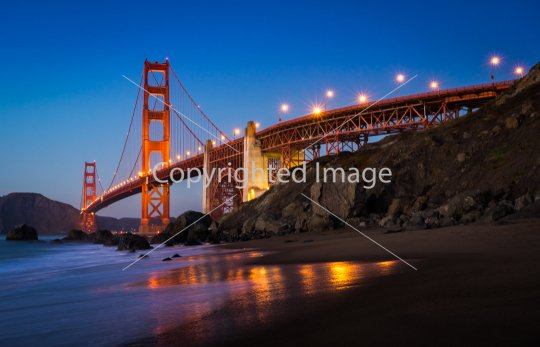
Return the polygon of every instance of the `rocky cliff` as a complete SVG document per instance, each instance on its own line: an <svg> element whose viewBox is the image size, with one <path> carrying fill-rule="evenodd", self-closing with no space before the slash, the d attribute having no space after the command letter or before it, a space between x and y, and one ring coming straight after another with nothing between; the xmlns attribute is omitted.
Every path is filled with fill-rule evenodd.
<svg viewBox="0 0 540 347"><path fill-rule="evenodd" d="M57 201L51 200L40 194L32 193L13 193L0 198L0 233L6 233L15 226L21 224L26 224L36 228L39 234L56 233L65 233L72 229L76 229L80 228L80 217L79 210L70 205ZM102 217L98 216L97 221L99 228L114 230L137 228L139 223L139 219L131 218L116 219L109 217Z"/></svg>
<svg viewBox="0 0 540 347"><path fill-rule="evenodd" d="M387 228L392 231L445 226L463 223L489 222L513 216L532 217L540 216L540 98L540 64L536 65L530 72L503 95L471 114L435 128L420 132L408 132L388 137L358 153L343 153L338 156L318 159L320 167L363 168L390 168L393 174L391 184L378 183L371 189L366 189L362 183L316 183L314 175L315 162L309 163L306 183L276 184L259 198L243 205L237 210L222 219L218 230L219 238L230 241L262 237L284 233L325 230L341 225L341 222L300 194L306 195L338 216L359 227L374 226Z"/></svg>

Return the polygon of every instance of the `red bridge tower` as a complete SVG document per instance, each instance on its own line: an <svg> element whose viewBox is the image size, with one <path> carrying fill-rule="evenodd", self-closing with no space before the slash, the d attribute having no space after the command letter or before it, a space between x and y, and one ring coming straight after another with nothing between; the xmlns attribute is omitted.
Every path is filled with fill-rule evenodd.
<svg viewBox="0 0 540 347"><path fill-rule="evenodd" d="M152 153L159 153L161 157L159 161L170 164L170 135L169 64L168 60L164 63L151 63L145 60L144 73L144 91L142 122L142 175L147 177L146 184L142 183L142 209L140 233L154 233L165 228L169 222L169 184L152 183L152 172L151 161ZM151 138L150 133L151 125L154 130L160 123L163 136ZM156 78L155 73L161 74L161 78ZM151 76L155 83L148 83ZM149 108L149 98L153 107Z"/></svg>

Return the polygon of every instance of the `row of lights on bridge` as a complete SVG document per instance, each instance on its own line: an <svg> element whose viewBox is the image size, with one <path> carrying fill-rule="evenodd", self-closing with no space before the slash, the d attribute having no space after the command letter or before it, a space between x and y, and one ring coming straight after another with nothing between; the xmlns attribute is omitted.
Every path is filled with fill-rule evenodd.
<svg viewBox="0 0 540 347"><path fill-rule="evenodd" d="M318 115L327 110L327 102L335 96L335 92L332 90L327 90L324 96L324 100L323 104L316 104L311 107L311 114ZM491 79L494 82L494 70L501 62L501 58L497 56L492 56L490 59L490 64L492 68ZM361 93L357 96L357 100L359 104L363 104L369 102L369 97L366 93ZM405 82L406 76L402 73L398 73L395 77L395 82L398 87ZM428 85L429 89L435 91L440 91L440 83L435 80L431 80ZM522 66L516 66L514 69L514 73L516 76L523 77L525 71ZM280 113L285 114L289 112L290 108L289 104L285 103L280 105ZM278 119L281 121L281 118Z"/></svg>
<svg viewBox="0 0 540 347"><path fill-rule="evenodd" d="M330 89L325 92L323 104L316 104L312 105L310 110L312 114L319 115L327 110L327 104L330 99L334 98L335 94L333 90ZM501 58L498 56L493 56L490 58L491 72L491 80L494 81L494 69L501 64ZM402 73L398 73L395 77L396 88L400 87L406 80L406 76ZM360 105L369 102L369 96L365 93L360 93L357 97L357 101ZM431 80L428 85L429 89L433 91L440 91L440 83L435 80ZM290 105L287 103L282 103L279 109L281 114L287 114L290 109ZM513 69L516 76L523 77L525 70L522 66L517 66ZM242 131L236 127L233 131L234 138L239 137ZM281 122L283 118L279 117L277 121ZM256 127L258 128L260 124L256 122ZM222 136L222 140L224 140L223 135ZM396 90L396 96L397 94L397 88Z"/></svg>

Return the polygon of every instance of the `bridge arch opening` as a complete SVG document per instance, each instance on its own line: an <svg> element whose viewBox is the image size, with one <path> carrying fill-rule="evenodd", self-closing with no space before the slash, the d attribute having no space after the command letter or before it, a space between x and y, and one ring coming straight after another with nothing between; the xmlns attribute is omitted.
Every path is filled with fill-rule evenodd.
<svg viewBox="0 0 540 347"><path fill-rule="evenodd" d="M210 209L212 211L211 215L214 219L218 220L224 215L233 211L235 207L239 206L242 202L242 191L241 184L235 180L234 176L224 172L222 175L212 181L213 192Z"/></svg>

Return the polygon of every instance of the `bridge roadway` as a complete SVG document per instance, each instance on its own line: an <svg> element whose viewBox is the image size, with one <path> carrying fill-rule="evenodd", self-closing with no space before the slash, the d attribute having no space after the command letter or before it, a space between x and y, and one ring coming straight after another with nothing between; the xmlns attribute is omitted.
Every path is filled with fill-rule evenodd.
<svg viewBox="0 0 540 347"><path fill-rule="evenodd" d="M407 130L420 130L459 117L460 110L477 108L512 86L514 81L499 82L430 92L393 98L374 103L360 104L329 110L318 115L310 114L275 124L256 133L256 137L261 143L262 151L266 153L283 151L284 148L300 150L317 141L321 144L327 146L327 152L331 152L336 144L357 141L360 136L386 135ZM155 184L152 174L127 180L101 195L87 207L86 212L96 212L119 200L140 193L143 184ZM242 137L208 150L210 166L226 167L227 162L234 161L239 165L242 161L244 141ZM186 172L191 168L203 169L204 154L199 154L189 158L176 162L158 171L157 176L161 179L168 179L171 169L179 168Z"/></svg>

